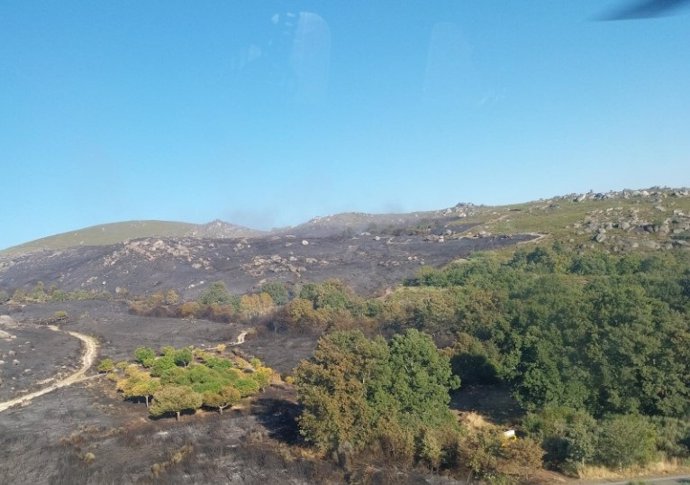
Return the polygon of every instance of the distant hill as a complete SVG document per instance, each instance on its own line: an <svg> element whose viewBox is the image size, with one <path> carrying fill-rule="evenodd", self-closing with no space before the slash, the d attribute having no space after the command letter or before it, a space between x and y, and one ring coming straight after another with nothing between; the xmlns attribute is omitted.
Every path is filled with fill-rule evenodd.
<svg viewBox="0 0 690 485"><path fill-rule="evenodd" d="M690 189L653 187L648 189L612 191L604 193L569 194L525 203L500 206L489 206L460 203L453 207L434 211L393 214L375 214L352 212L316 217L300 225L266 231L261 231L217 220L204 224L164 221L131 221L100 225L68 232L32 241L0 251L0 257L8 258L46 250L53 251L90 246L105 246L146 238L240 239L272 237L321 238L331 237L424 235L428 237L484 237L495 235L539 234L579 244L597 244L608 250L623 251L640 247L653 250L690 245Z"/></svg>
<svg viewBox="0 0 690 485"><path fill-rule="evenodd" d="M263 235L261 231L251 229L217 220L206 224L197 224L169 221L146 220L142 221L129 221L98 225L46 237L8 248L0 251L0 255L9 256L44 250L57 250L83 246L104 246L135 239L154 237L188 237L211 238L253 237Z"/></svg>

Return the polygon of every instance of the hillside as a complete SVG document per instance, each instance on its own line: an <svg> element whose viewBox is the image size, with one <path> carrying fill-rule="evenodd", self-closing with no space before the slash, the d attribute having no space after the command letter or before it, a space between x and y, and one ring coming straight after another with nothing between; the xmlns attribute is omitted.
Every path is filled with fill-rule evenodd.
<svg viewBox="0 0 690 485"><path fill-rule="evenodd" d="M215 221L205 224L195 224L182 222L147 220L142 221L129 221L98 225L46 237L1 250L0 256L17 255L46 250L56 250L84 246L101 246L119 243L129 240L151 237L211 237L215 238L232 237L247 237L259 235L263 232L219 221Z"/></svg>
<svg viewBox="0 0 690 485"><path fill-rule="evenodd" d="M627 477L661 472L683 473L690 458L689 396L690 342L690 190L653 188L603 193L573 194L520 204L490 207L463 203L447 209L407 214L337 214L269 233L258 233L218 221L205 225L145 221L98 226L33 242L0 255L0 425L4 428L0 474L7 483L212 483L469 483L577 483L568 478ZM264 364L281 374L259 392L251 391L221 414L210 403L222 382L253 375ZM172 390L186 386L202 397L193 404L151 418L136 388L146 382ZM98 366L109 360L107 375L86 363L94 348L81 349L77 335L98 343ZM161 367L148 372L146 361L133 361L142 346ZM160 406L166 395L146 390L143 396ZM178 352L195 357L176 364ZM68 381L85 370L87 379ZM518 438L504 439L510 429Z"/></svg>
<svg viewBox="0 0 690 485"><path fill-rule="evenodd" d="M598 194L573 194L527 203L496 207L461 204L445 210L404 214L373 214L349 213L317 218L295 227L264 233L218 221L203 225L155 221L126 222L92 227L31 242L0 253L0 290L11 293L19 289L29 289L39 282L65 290L104 291L112 295L126 293L147 294L162 288L172 288L183 295L194 296L213 281L224 281L230 290L240 294L251 290L268 281L278 281L291 285L336 278L365 293L377 292L415 274L422 264L438 267L481 250L508 249L517 243L537 238L559 242L580 248L596 248L620 253L632 250L661 251L688 246L690 239L690 192L686 189L651 188Z"/></svg>

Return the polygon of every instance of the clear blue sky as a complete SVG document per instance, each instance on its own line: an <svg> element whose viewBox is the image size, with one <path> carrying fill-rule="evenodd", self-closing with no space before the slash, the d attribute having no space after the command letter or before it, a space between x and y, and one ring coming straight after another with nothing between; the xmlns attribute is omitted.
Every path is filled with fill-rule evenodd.
<svg viewBox="0 0 690 485"><path fill-rule="evenodd" d="M564 193L665 185L690 185L690 16L686 10L673 17L614 22L593 22L588 19L625 0L281 1L121 1L99 2L7 0L0 3L0 163L2 178L0 248L94 224L135 219L179 220L202 223L217 218L262 229L295 224L315 216L347 211L387 212L445 208L461 201L490 204L518 202Z"/></svg>

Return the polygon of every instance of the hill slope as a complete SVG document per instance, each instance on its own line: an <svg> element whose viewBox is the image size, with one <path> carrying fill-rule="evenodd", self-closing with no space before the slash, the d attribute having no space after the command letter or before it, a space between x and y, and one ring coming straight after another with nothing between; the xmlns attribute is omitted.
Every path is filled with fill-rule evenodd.
<svg viewBox="0 0 690 485"><path fill-rule="evenodd" d="M15 255L44 250L57 250L82 246L100 246L120 243L128 240L152 237L211 237L215 238L234 237L248 237L262 235L261 231L251 229L219 221L214 221L207 224L197 224L169 221L143 220L141 221L129 221L98 225L50 236L5 249L0 251L0 255Z"/></svg>
<svg viewBox="0 0 690 485"><path fill-rule="evenodd" d="M317 218L296 227L264 233L218 221L203 225L156 221L129 222L92 227L31 242L0 253L0 290L10 293L18 289L29 289L39 282L65 290L83 290L95 292L147 294L162 288L174 288L183 295L194 296L211 282L222 280L234 292L240 294L253 289L267 281L277 280L294 285L331 278L341 279L359 291L374 293L414 275L421 265L441 266L476 251L510 249L518 242L538 239L557 240L581 249L594 248L615 252L625 252L633 250L662 251L674 248L690 248L690 191L686 189L653 188L644 190L569 195L516 205L490 207L461 204L445 210L404 214L375 215L352 213Z"/></svg>

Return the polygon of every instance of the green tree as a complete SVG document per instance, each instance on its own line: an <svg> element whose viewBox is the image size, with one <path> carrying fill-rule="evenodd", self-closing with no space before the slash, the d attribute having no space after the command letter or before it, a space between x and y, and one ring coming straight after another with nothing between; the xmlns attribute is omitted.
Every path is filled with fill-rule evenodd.
<svg viewBox="0 0 690 485"><path fill-rule="evenodd" d="M147 406L149 406L149 398L160 386L159 380L153 378L146 372L134 365L130 365L125 370L125 378L118 381L117 387L123 394L125 398L144 398Z"/></svg>
<svg viewBox="0 0 690 485"><path fill-rule="evenodd" d="M210 407L217 408L222 416L224 409L237 403L241 398L240 393L237 389L230 385L227 386L223 387L218 391L207 391L203 393L202 397L204 405Z"/></svg>
<svg viewBox="0 0 690 485"><path fill-rule="evenodd" d="M154 350L148 347L139 347L135 350L134 355L137 361L145 367L150 367L153 365L156 354Z"/></svg>
<svg viewBox="0 0 690 485"><path fill-rule="evenodd" d="M453 422L453 417L448 408L450 401L449 390L459 388L460 379L452 374L449 358L438 351L430 337L412 328L401 335L397 335L391 340L389 364L392 374L389 391L398 411L406 418L413 422L417 420L428 426L436 426Z"/></svg>
<svg viewBox="0 0 690 485"><path fill-rule="evenodd" d="M238 379L234 383L233 381L233 385L240 393L241 397L245 397L253 395L260 391L260 387L259 383L250 376Z"/></svg>
<svg viewBox="0 0 690 485"><path fill-rule="evenodd" d="M206 305L217 304L222 305L231 304L235 301L227 289L224 282L219 281L213 283L203 292L199 298L199 303Z"/></svg>
<svg viewBox="0 0 690 485"><path fill-rule="evenodd" d="M173 360L176 366L181 366L186 367L191 363L193 359L193 355L191 350L187 348L176 350L173 354Z"/></svg>
<svg viewBox="0 0 690 485"><path fill-rule="evenodd" d="M373 437L376 422L384 407L376 404L390 401L386 394L391 373L388 364L388 347L383 339L368 340L360 331L347 332L337 332L321 338L312 358L300 364L295 373L295 381L303 410L299 419L300 431L305 438L324 451L332 451L347 443L356 450L361 450Z"/></svg>
<svg viewBox="0 0 690 485"><path fill-rule="evenodd" d="M304 409L299 420L302 435L326 452L336 450L341 446L348 446L358 452L380 437L390 443L401 442L398 438L382 431L380 427L392 421L420 432L423 427L454 426L454 420L448 408L450 389L459 386L458 378L452 376L449 360L437 350L430 337L415 330L410 330L403 335L397 335L388 345L381 337L370 341L359 331L336 332L320 339L312 358L301 363L295 374L298 394Z"/></svg>
<svg viewBox="0 0 690 485"><path fill-rule="evenodd" d="M144 397L147 409L149 406L149 400L152 395L160 388L160 380L149 377L146 377L132 384L132 385L129 389L130 394L133 396L139 396Z"/></svg>
<svg viewBox="0 0 690 485"><path fill-rule="evenodd" d="M261 288L262 292L265 292L269 294L276 305L285 305L289 300L289 294L287 289L284 284L278 281L272 281L264 284Z"/></svg>
<svg viewBox="0 0 690 485"><path fill-rule="evenodd" d="M174 412L179 422L181 411L188 410L195 410L201 407L203 402L202 396L186 386L166 385L155 392L153 396L153 402L149 409L149 413L155 417Z"/></svg>
<svg viewBox="0 0 690 485"><path fill-rule="evenodd" d="M156 358L151 366L151 376L161 377L165 375L169 370L176 367L175 361L171 355L166 355Z"/></svg>

